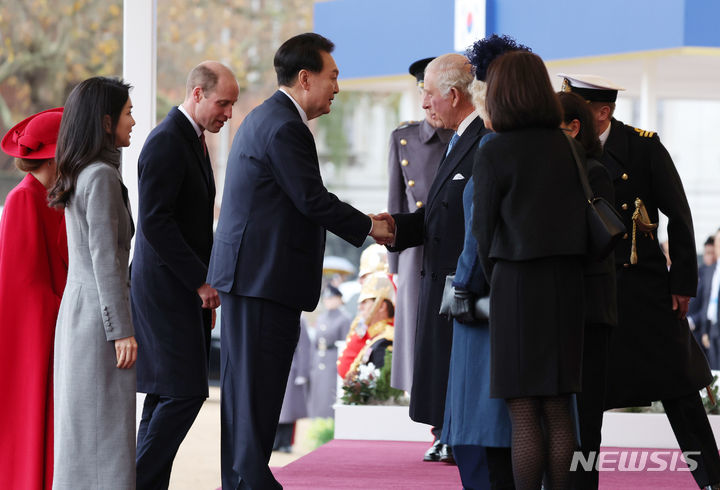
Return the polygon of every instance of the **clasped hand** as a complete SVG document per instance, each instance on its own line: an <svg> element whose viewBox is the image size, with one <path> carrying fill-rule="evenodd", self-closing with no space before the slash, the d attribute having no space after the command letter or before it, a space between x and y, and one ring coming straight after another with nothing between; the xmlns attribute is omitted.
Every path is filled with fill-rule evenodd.
<svg viewBox="0 0 720 490"><path fill-rule="evenodd" d="M372 229L370 235L376 242L377 244L384 245L392 245L395 240L395 221L389 213L381 213L376 215L371 214L367 215L372 219Z"/></svg>
<svg viewBox="0 0 720 490"><path fill-rule="evenodd" d="M469 291L457 288L454 289L454 298L450 306L450 316L462 324L470 324L478 321L475 315L475 304L476 296Z"/></svg>

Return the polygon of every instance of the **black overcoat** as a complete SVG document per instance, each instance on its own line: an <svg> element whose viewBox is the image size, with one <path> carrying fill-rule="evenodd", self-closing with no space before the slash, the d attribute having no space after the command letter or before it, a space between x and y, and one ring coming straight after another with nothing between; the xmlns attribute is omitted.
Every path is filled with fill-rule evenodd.
<svg viewBox="0 0 720 490"><path fill-rule="evenodd" d="M453 273L463 246L464 228L462 195L465 186L471 177L475 151L482 136L487 132L479 116L468 127L459 138L448 156L441 164L429 191L426 205L413 213L393 214L397 227L396 242L391 251L401 250L424 244L415 343L413 377L410 406L410 416L413 420L438 427L442 427L452 340L452 321L438 314L446 275Z"/></svg>
<svg viewBox="0 0 720 490"><path fill-rule="evenodd" d="M601 160L610 173L615 189L616 207L622 216L629 234L618 245L615 255L618 291L618 327L612 333L609 347L607 408L642 405L652 401L688 395L710 383L712 379L706 359L690 331L686 320L680 320L672 309L672 294L691 296L696 295L697 279L696 252L691 213L680 178L669 154L655 133L637 129L613 119ZM662 212L668 219L669 252L672 263L669 271L656 233L636 233L637 263L631 265L632 219L636 197L642 200L653 223L658 223L658 213Z"/></svg>
<svg viewBox="0 0 720 490"><path fill-rule="evenodd" d="M168 396L208 396L208 351L210 331L210 310L204 310L197 289L204 284L213 240L213 216L215 192L214 178L209 158L204 153L198 136L190 122L176 107L150 134L141 152L138 163L139 210L135 246L131 270L131 298L133 318L139 348L137 365L138 391Z"/></svg>

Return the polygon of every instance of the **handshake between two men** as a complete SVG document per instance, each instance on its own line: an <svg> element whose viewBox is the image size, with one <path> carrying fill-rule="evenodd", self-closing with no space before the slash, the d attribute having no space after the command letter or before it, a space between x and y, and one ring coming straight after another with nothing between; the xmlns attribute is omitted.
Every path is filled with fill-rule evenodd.
<svg viewBox="0 0 720 490"><path fill-rule="evenodd" d="M384 212L376 215L370 214L367 215L372 219L372 227L370 235L378 245L392 245L395 240L395 222L393 218L389 213Z"/></svg>

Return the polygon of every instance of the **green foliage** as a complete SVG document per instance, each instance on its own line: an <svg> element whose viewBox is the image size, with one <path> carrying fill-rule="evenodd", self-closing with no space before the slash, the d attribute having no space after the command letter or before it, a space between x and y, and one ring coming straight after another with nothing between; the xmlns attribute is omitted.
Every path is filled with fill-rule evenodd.
<svg viewBox="0 0 720 490"><path fill-rule="evenodd" d="M710 399L706 390L701 391L703 404L708 414L713 414L717 415L720 414L720 408L718 396L718 384L717 386L718 376L714 375L711 385L710 385L713 396L715 403L713 404Z"/></svg>
<svg viewBox="0 0 720 490"><path fill-rule="evenodd" d="M307 433L308 439L313 449L314 449L330 441L334 438L334 418L317 418L312 421Z"/></svg>
<svg viewBox="0 0 720 490"><path fill-rule="evenodd" d="M362 366L359 375L353 379L345 382L343 386L343 395L341 399L344 404L353 405L405 405L407 402L404 391L393 388L390 385L392 358L392 352L390 348L385 351L384 364L381 369L375 369L371 362L368 366Z"/></svg>
<svg viewBox="0 0 720 490"><path fill-rule="evenodd" d="M390 384L392 359L392 349L386 349L384 359L384 364L380 371L380 375L376 383L376 387L374 397L379 401L385 402L386 401L393 401L400 398L404 395L404 391L398 389L392 388Z"/></svg>

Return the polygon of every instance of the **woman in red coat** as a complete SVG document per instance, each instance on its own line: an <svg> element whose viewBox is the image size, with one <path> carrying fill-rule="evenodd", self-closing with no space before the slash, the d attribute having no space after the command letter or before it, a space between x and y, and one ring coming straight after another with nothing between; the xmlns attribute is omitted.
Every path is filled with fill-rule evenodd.
<svg viewBox="0 0 720 490"><path fill-rule="evenodd" d="M5 153L16 158L16 166L27 175L7 196L0 220L0 389L4 401L0 406L0 487L9 489L34 490L50 489L52 484L53 454L53 350L55 323L67 275L67 242L63 214L47 206L47 190L55 181L55 148L63 108L56 108L31 116L11 129L2 140L0 146Z"/></svg>

